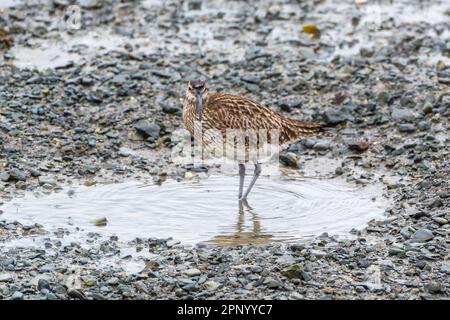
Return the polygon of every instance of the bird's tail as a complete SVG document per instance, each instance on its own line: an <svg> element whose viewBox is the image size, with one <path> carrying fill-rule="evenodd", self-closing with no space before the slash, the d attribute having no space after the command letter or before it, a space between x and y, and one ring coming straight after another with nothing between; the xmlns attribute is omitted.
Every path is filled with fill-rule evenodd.
<svg viewBox="0 0 450 320"><path fill-rule="evenodd" d="M298 137L304 137L317 135L326 136L334 136L334 132L332 128L323 123L313 122L307 122L295 119L287 118L287 127L291 129Z"/></svg>

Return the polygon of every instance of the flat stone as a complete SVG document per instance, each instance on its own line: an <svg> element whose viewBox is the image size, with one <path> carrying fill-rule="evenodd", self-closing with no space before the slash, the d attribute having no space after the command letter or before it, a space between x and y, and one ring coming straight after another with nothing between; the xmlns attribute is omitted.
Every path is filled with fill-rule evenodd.
<svg viewBox="0 0 450 320"><path fill-rule="evenodd" d="M416 242L425 242L430 240L434 238L434 236L433 234L430 230L426 229L419 229L412 235L411 240L411 241Z"/></svg>
<svg viewBox="0 0 450 320"><path fill-rule="evenodd" d="M415 118L415 116L410 110L401 108L394 108L392 111L391 116L393 120L398 121L413 121Z"/></svg>
<svg viewBox="0 0 450 320"><path fill-rule="evenodd" d="M11 275L7 273L0 273L0 282L9 282L13 281L13 279L12 275Z"/></svg>
<svg viewBox="0 0 450 320"><path fill-rule="evenodd" d="M198 276L201 275L201 271L196 268L190 268L192 269L188 269L183 272L186 275L190 277Z"/></svg>
<svg viewBox="0 0 450 320"><path fill-rule="evenodd" d="M11 298L13 300L22 300L24 295L23 294L22 292L18 291L14 292L14 293Z"/></svg>
<svg viewBox="0 0 450 320"><path fill-rule="evenodd" d="M440 269L442 273L443 272L447 274L450 274L450 261L443 261Z"/></svg>
<svg viewBox="0 0 450 320"><path fill-rule="evenodd" d="M398 124L398 129L400 132L404 132L409 133L416 131L416 128L414 124L411 124L406 123L402 124Z"/></svg>
<svg viewBox="0 0 450 320"><path fill-rule="evenodd" d="M325 111L323 115L323 119L326 124L332 125L336 125L338 124L346 121L346 117L340 112L337 110L331 109L329 109Z"/></svg>
<svg viewBox="0 0 450 320"><path fill-rule="evenodd" d="M448 220L444 218L440 217L434 217L433 220L434 221L439 224L442 225L448 224Z"/></svg>
<svg viewBox="0 0 450 320"><path fill-rule="evenodd" d="M160 134L160 126L147 120L141 120L135 124L134 127L140 135L141 135L145 138L151 138L154 140L158 139Z"/></svg>
<svg viewBox="0 0 450 320"><path fill-rule="evenodd" d="M273 289L281 287L281 286L280 282L275 279L271 277L267 277L264 281L263 284L267 286L268 288L272 288Z"/></svg>

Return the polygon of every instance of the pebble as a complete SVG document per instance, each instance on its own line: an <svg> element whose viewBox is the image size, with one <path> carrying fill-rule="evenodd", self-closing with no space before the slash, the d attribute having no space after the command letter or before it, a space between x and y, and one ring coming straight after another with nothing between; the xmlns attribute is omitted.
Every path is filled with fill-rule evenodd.
<svg viewBox="0 0 450 320"><path fill-rule="evenodd" d="M416 242L425 242L433 239L434 237L433 232L427 229L419 229L412 235L411 240L411 241Z"/></svg>
<svg viewBox="0 0 450 320"><path fill-rule="evenodd" d="M285 152L287 153L281 153L279 157L279 161L284 165L288 167L292 167L297 168L298 166L298 157L295 153L289 152Z"/></svg>
<svg viewBox="0 0 450 320"><path fill-rule="evenodd" d="M16 291L11 297L12 300L23 300L24 296L24 294L22 292L18 291Z"/></svg>
<svg viewBox="0 0 450 320"><path fill-rule="evenodd" d="M14 280L12 276L13 275L11 275L7 273L0 273L0 283L5 282L12 282Z"/></svg>
<svg viewBox="0 0 450 320"><path fill-rule="evenodd" d="M190 277L193 277L201 275L201 271L195 268L190 268L192 269L188 269L183 272L185 274Z"/></svg>
<svg viewBox="0 0 450 320"><path fill-rule="evenodd" d="M398 108L394 108L392 111L391 115L393 120L396 121L412 121L415 119L415 115L410 110L406 109Z"/></svg>

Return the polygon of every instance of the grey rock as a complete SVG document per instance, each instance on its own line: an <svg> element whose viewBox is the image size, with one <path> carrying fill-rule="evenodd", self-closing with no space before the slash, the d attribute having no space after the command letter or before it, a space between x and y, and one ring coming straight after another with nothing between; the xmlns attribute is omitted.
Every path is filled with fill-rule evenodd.
<svg viewBox="0 0 450 320"><path fill-rule="evenodd" d="M140 121L136 123L134 127L137 131L140 134L145 138L149 138L153 140L153 141L158 139L160 134L160 130L161 130L160 126L147 120L140 120Z"/></svg>
<svg viewBox="0 0 450 320"><path fill-rule="evenodd" d="M14 169L9 170L9 180L12 181L26 181L27 177L26 177L25 173L24 173L20 170L16 168L12 168Z"/></svg>
<svg viewBox="0 0 450 320"><path fill-rule="evenodd" d="M5 273L0 273L0 282L9 282L13 281L13 278L11 274Z"/></svg>
<svg viewBox="0 0 450 320"><path fill-rule="evenodd" d="M441 265L441 269L440 267L441 272L443 272L447 274L450 274L450 261L443 261Z"/></svg>
<svg viewBox="0 0 450 320"><path fill-rule="evenodd" d="M275 289L281 287L281 285L279 281L271 277L266 277L263 283L263 284L267 286L268 288Z"/></svg>
<svg viewBox="0 0 450 320"><path fill-rule="evenodd" d="M48 281L45 279L42 278L38 280L38 290L46 289L50 289L50 285L49 281Z"/></svg>
<svg viewBox="0 0 450 320"><path fill-rule="evenodd" d="M165 103L164 103L162 108L165 113L171 114L180 113L182 109L172 103L168 102L167 102Z"/></svg>
<svg viewBox="0 0 450 320"><path fill-rule="evenodd" d="M425 291L426 289L429 293L434 294L442 292L442 285L440 283L436 282L429 282L424 285Z"/></svg>
<svg viewBox="0 0 450 320"><path fill-rule="evenodd" d="M411 241L416 242L425 242L430 240L434 238L433 232L427 229L419 229L412 235L411 240Z"/></svg>
<svg viewBox="0 0 450 320"><path fill-rule="evenodd" d="M10 177L9 173L5 171L1 172L0 173L0 180L4 182L5 182L9 181Z"/></svg>
<svg viewBox="0 0 450 320"><path fill-rule="evenodd" d="M14 292L14 293L11 298L13 300L22 300L24 296L22 292L18 291Z"/></svg>
<svg viewBox="0 0 450 320"><path fill-rule="evenodd" d="M93 9L102 7L103 4L101 0L77 0L76 3L77 4L86 9Z"/></svg>
<svg viewBox="0 0 450 320"><path fill-rule="evenodd" d="M411 133L417 130L414 124L411 124L405 123L403 124L398 124L398 130L401 132Z"/></svg>
<svg viewBox="0 0 450 320"><path fill-rule="evenodd" d="M190 277L198 276L201 275L201 271L196 268L192 268L185 270L183 273Z"/></svg>
<svg viewBox="0 0 450 320"><path fill-rule="evenodd" d="M80 290L71 288L67 290L67 293L69 297L81 300L87 300L87 298L83 292Z"/></svg>
<svg viewBox="0 0 450 320"><path fill-rule="evenodd" d="M346 121L346 117L340 112L334 109L329 109L325 111L323 115L323 119L325 123L330 125L334 125L345 122Z"/></svg>
<svg viewBox="0 0 450 320"><path fill-rule="evenodd" d="M393 120L398 121L413 121L415 118L415 116L410 110L402 108L394 108L392 111L391 116Z"/></svg>

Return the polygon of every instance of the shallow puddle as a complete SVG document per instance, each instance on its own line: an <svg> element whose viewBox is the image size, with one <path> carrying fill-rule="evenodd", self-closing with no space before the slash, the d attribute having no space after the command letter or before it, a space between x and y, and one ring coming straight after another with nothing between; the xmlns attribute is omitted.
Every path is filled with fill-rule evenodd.
<svg viewBox="0 0 450 320"><path fill-rule="evenodd" d="M129 182L89 187L81 186L68 188L58 193L47 195L28 194L24 197L5 204L1 208L4 212L2 218L18 221L25 224L40 223L48 230L59 228L73 229L77 227L83 230L118 235L121 240L131 240L137 237L173 238L187 244L206 242L222 245L233 244L261 244L279 241L298 241L307 240L326 232L331 235L348 236L351 229L363 228L370 220L383 217L387 202L382 196L382 186L355 187L341 180L303 179L286 179L262 177L249 197L247 205L237 202L238 176L212 176L198 181L166 181L160 185ZM96 226L103 221L105 217L107 221L105 226Z"/></svg>

